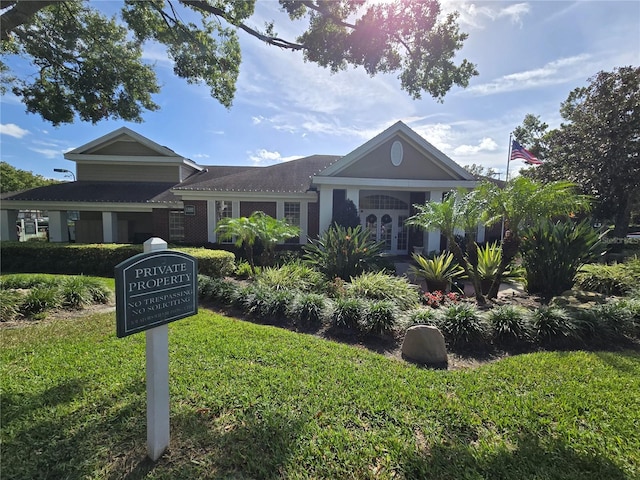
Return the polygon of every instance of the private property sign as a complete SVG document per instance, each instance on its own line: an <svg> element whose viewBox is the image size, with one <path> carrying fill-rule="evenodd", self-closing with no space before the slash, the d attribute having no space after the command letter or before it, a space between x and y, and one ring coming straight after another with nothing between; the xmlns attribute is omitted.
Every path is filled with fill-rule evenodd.
<svg viewBox="0 0 640 480"><path fill-rule="evenodd" d="M197 313L197 259L179 251L161 250L134 256L115 266L117 337L123 337L168 323Z"/></svg>

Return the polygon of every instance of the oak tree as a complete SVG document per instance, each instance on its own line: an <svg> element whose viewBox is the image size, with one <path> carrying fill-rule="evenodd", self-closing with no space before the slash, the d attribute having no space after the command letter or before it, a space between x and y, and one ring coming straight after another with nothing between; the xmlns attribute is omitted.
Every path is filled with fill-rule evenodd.
<svg viewBox="0 0 640 480"><path fill-rule="evenodd" d="M36 70L33 74L21 74L19 79L0 61L0 73L4 83L24 102L29 112L36 113L55 125L73 122L76 117L95 123L108 117L140 122L143 111L159 108L151 97L160 90L153 68L141 60L144 42L156 42L165 46L175 74L190 83L204 83L209 86L212 96L227 108L232 105L241 59L239 34L245 34L274 47L303 53L304 59L336 72L351 66L362 66L368 74L397 73L402 88L415 99L427 93L440 101L454 85L465 87L477 71L471 62L454 58L468 35L459 31L456 13L442 15L438 0L397 0L383 3L360 0L279 0L280 6L293 22L305 21L305 31L296 38L287 39L277 35L274 21L261 28L251 25L256 0L124 0L120 18L110 18L86 1L0 0L0 54L5 58L18 55L31 61Z"/></svg>

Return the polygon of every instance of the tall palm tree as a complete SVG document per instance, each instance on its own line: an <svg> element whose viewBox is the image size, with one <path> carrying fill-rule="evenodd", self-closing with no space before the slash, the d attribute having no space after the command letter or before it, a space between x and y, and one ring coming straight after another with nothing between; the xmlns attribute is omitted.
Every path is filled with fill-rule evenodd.
<svg viewBox="0 0 640 480"><path fill-rule="evenodd" d="M509 181L504 188L500 188L496 185L488 182L482 183L477 190L478 194L486 203L487 225L495 224L504 221L505 229L504 236L501 247L502 251L502 259L496 276L488 292L488 298L495 298L503 275L508 266L518 253L521 242L520 233L523 228L533 225L542 220L559 216L569 216L576 213L589 211L591 207L591 197L577 193L576 185L570 182L560 181L544 184L539 183L527 178L519 176Z"/></svg>
<svg viewBox="0 0 640 480"><path fill-rule="evenodd" d="M448 249L452 252L458 264L462 266L467 276L473 283L477 304L487 303L483 295L477 268L476 249L475 245L477 229L483 218L484 206L484 200L476 191L466 192L462 190L450 191L441 202L427 202L422 205L418 204L414 205L418 212L406 220L407 225L416 226L427 231L440 230L447 240ZM467 255L466 257L461 248L456 241L455 236L459 230L465 233Z"/></svg>

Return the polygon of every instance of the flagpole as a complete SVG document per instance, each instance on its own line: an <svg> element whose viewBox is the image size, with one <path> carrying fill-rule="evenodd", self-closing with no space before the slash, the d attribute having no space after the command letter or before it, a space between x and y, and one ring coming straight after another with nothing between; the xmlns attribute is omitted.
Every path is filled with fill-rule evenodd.
<svg viewBox="0 0 640 480"><path fill-rule="evenodd" d="M507 162L506 175L505 182L508 182L509 178L509 169L511 156L512 150L512 132L510 132L509 141L508 158Z"/></svg>
<svg viewBox="0 0 640 480"><path fill-rule="evenodd" d="M506 172L505 179L505 187L509 179L509 169L512 150L512 137L513 133L511 132L510 131L509 141L508 156ZM504 232L505 222L504 217L503 215L501 226L501 243L503 242L504 238Z"/></svg>

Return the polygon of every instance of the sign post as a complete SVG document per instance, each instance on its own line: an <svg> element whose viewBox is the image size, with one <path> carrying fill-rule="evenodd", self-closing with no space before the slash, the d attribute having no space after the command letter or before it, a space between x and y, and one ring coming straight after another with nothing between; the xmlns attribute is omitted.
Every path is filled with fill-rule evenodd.
<svg viewBox="0 0 640 480"><path fill-rule="evenodd" d="M170 435L169 416L168 329L168 323L197 313L197 262L195 258L181 252L167 250L167 242L158 238L151 238L144 243L144 253L132 257L115 267L117 336L122 337L146 330L147 431L147 454L155 462L169 446Z"/></svg>

